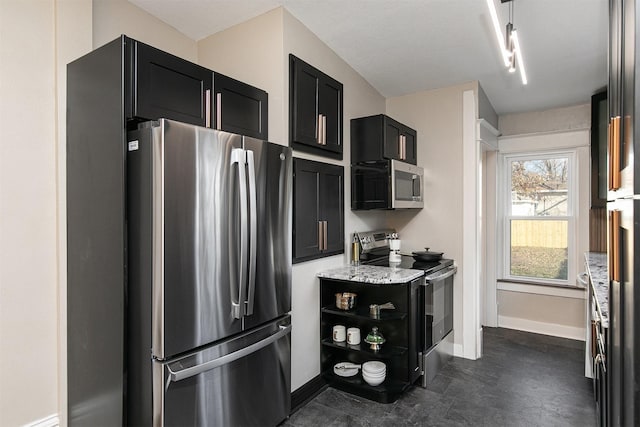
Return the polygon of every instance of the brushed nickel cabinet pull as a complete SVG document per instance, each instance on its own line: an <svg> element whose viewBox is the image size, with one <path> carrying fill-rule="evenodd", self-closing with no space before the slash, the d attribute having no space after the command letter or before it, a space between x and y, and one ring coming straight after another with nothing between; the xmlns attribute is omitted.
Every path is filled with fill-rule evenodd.
<svg viewBox="0 0 640 427"><path fill-rule="evenodd" d="M612 190L618 190L621 186L621 148L620 127L620 116L617 116L612 119L612 161L613 165L612 172Z"/></svg>
<svg viewBox="0 0 640 427"><path fill-rule="evenodd" d="M323 221L324 227L323 225L324 233L324 250L327 250L328 248L328 230L327 232L328 226L327 221Z"/></svg>
<svg viewBox="0 0 640 427"><path fill-rule="evenodd" d="M406 160L406 137L404 134L402 137L402 160Z"/></svg>
<svg viewBox="0 0 640 427"><path fill-rule="evenodd" d="M318 250L323 250L323 221L318 221Z"/></svg>
<svg viewBox="0 0 640 427"><path fill-rule="evenodd" d="M326 140L326 117L325 115L321 115L322 119L322 126L323 132L322 131L323 139L322 145L326 145L327 141Z"/></svg>
<svg viewBox="0 0 640 427"><path fill-rule="evenodd" d="M613 190L613 149L612 144L613 146L612 129L612 119L610 119L608 124L607 131L607 142L608 172L607 176L608 182L608 188L610 191Z"/></svg>
<svg viewBox="0 0 640 427"><path fill-rule="evenodd" d="M216 96L216 128L217 130L221 130L221 126L222 106L222 93L217 93Z"/></svg>
<svg viewBox="0 0 640 427"><path fill-rule="evenodd" d="M611 271L610 276L612 281L620 282L620 234L621 212L617 210L611 211L610 220L610 234L611 238L610 243L611 246L609 251L610 257L610 269Z"/></svg>
<svg viewBox="0 0 640 427"><path fill-rule="evenodd" d="M210 128L211 126L211 91L212 90L208 89L205 92L205 127Z"/></svg>

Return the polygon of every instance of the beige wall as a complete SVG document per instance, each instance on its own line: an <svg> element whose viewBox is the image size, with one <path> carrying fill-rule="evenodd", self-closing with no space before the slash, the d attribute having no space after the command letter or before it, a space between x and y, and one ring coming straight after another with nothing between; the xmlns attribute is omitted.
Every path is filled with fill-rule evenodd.
<svg viewBox="0 0 640 427"><path fill-rule="evenodd" d="M93 0L93 48L99 47L117 38L122 34L193 62L197 62L197 43L163 22L125 0Z"/></svg>
<svg viewBox="0 0 640 427"><path fill-rule="evenodd" d="M197 43L199 64L218 72L268 91L269 101L268 131L270 140L277 143L288 145L288 133L284 124L284 115L289 111L284 107L289 104L284 99L284 87L286 83L284 77L288 72L288 68L284 68L281 59L283 52L283 9L278 8L238 25L201 40Z"/></svg>
<svg viewBox="0 0 640 427"><path fill-rule="evenodd" d="M498 303L500 307L500 315L509 319L507 322L513 319L522 319L531 323L536 324L540 323L549 325L555 325L559 329L573 328L578 329L584 329L585 301L581 299L557 296L545 295L508 291L499 291L498 296ZM533 332L543 332L539 330ZM520 324L524 325L525 321Z"/></svg>
<svg viewBox="0 0 640 427"><path fill-rule="evenodd" d="M506 136L548 132L573 130L590 128L591 119L590 104L579 105L534 112L507 114L499 116L499 129L503 137Z"/></svg>
<svg viewBox="0 0 640 427"><path fill-rule="evenodd" d="M467 90L477 90L477 82L472 82L455 86L387 99L386 106L387 114L397 120L417 130L418 150L417 164L425 169L425 207L420 210L394 211L387 221L400 233L403 251L421 250L425 247L444 252L446 257L454 259L459 267L463 265L463 236L462 232L463 214L463 124L462 120L463 92ZM462 324L463 320L462 303L462 269L459 268L454 281L454 343L457 347L462 346Z"/></svg>
<svg viewBox="0 0 640 427"><path fill-rule="evenodd" d="M353 232L385 227L387 212L352 212L350 208L351 193L350 188L350 120L354 118L385 112L385 99L367 82L295 18L285 10L284 15L284 54L281 61L287 71L290 52L344 84L344 118L343 141L344 158L342 163L298 152L293 155L331 163L337 163L345 166L345 255L295 265L293 271L293 303L292 318L296 325L293 331L292 366L292 389L297 388L319 374L319 342L317 338L319 329L319 281L315 276L318 271L341 266L348 262L348 248L349 238ZM288 109L289 87L287 78L285 86L285 118L284 123L285 129L289 129Z"/></svg>
<svg viewBox="0 0 640 427"><path fill-rule="evenodd" d="M577 232L573 240L576 250L573 254L575 269L569 272L570 285L575 283L575 275L583 270L583 254L588 250L589 238L590 162L589 134L590 122L590 109L588 104L536 112L512 114L500 116L499 121L502 134L499 145L501 154L534 150L550 150L568 148L576 148L578 196L577 211ZM572 297L557 295L554 289L537 286L534 294L528 291L534 288L499 281L497 294L498 308L498 326L519 329L576 339L585 339L585 290L575 290L565 294Z"/></svg>
<svg viewBox="0 0 640 427"><path fill-rule="evenodd" d="M349 66L286 10L278 8L202 40L198 43L198 56L201 65L264 89L269 93L269 138L272 142L289 145L289 79L289 52L294 54L344 84L344 160L339 161L295 151L293 155L345 166L345 248L350 234L357 230L366 230L385 226L386 212L352 213L350 209L350 181L349 177L350 141L350 118L382 113L385 109L385 99ZM292 390L297 389L320 373L318 332L319 328L319 282L316 276L317 272L342 265L348 260L346 254L293 265L292 304Z"/></svg>
<svg viewBox="0 0 640 427"><path fill-rule="evenodd" d="M3 368L0 374L0 425L22 425L44 419L53 423L58 415L61 425L66 425L66 193L65 169L66 121L66 64L123 33L193 61L197 58L197 44L124 0L59 0L48 2L38 0L0 1L0 127L4 130L0 143L0 364Z"/></svg>
<svg viewBox="0 0 640 427"><path fill-rule="evenodd" d="M56 178L56 76L54 2L24 1L0 1L0 127L3 133L0 139L0 367L0 425L18 425L56 413L58 405L57 315Z"/></svg>

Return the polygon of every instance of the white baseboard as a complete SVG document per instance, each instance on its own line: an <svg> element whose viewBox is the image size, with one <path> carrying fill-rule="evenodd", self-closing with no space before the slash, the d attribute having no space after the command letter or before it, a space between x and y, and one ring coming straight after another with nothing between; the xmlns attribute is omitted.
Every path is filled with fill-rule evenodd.
<svg viewBox="0 0 640 427"><path fill-rule="evenodd" d="M581 341L585 341L585 329L581 328L564 325L541 322L527 319L503 316L498 315L498 326L504 328L536 333L564 338L567 338Z"/></svg>
<svg viewBox="0 0 640 427"><path fill-rule="evenodd" d="M54 414L49 416L35 421L27 424L23 427L58 427L59 425L59 419L57 414Z"/></svg>

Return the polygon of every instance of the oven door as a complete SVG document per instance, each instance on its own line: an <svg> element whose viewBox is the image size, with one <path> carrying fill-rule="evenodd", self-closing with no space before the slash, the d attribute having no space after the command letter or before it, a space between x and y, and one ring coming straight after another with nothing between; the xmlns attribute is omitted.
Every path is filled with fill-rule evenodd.
<svg viewBox="0 0 640 427"><path fill-rule="evenodd" d="M423 335L422 333L422 351L426 354L430 348L439 343L453 328L453 277L457 271L457 266L451 266L447 268L425 277L424 298Z"/></svg>
<svg viewBox="0 0 640 427"><path fill-rule="evenodd" d="M392 208L424 208L423 193L424 186L423 180L424 170L419 167L402 162L391 160L391 167L392 197Z"/></svg>

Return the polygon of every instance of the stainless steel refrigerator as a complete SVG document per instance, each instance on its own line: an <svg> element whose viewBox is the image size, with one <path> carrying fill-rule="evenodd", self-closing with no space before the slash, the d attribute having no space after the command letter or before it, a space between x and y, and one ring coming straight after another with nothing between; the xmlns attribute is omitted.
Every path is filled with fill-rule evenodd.
<svg viewBox="0 0 640 427"><path fill-rule="evenodd" d="M213 426L276 425L290 413L290 383L291 223L292 165L290 148L246 137L163 119L155 122L148 122L128 134L127 171L128 264L127 321L126 419L130 425L166 425Z"/></svg>

